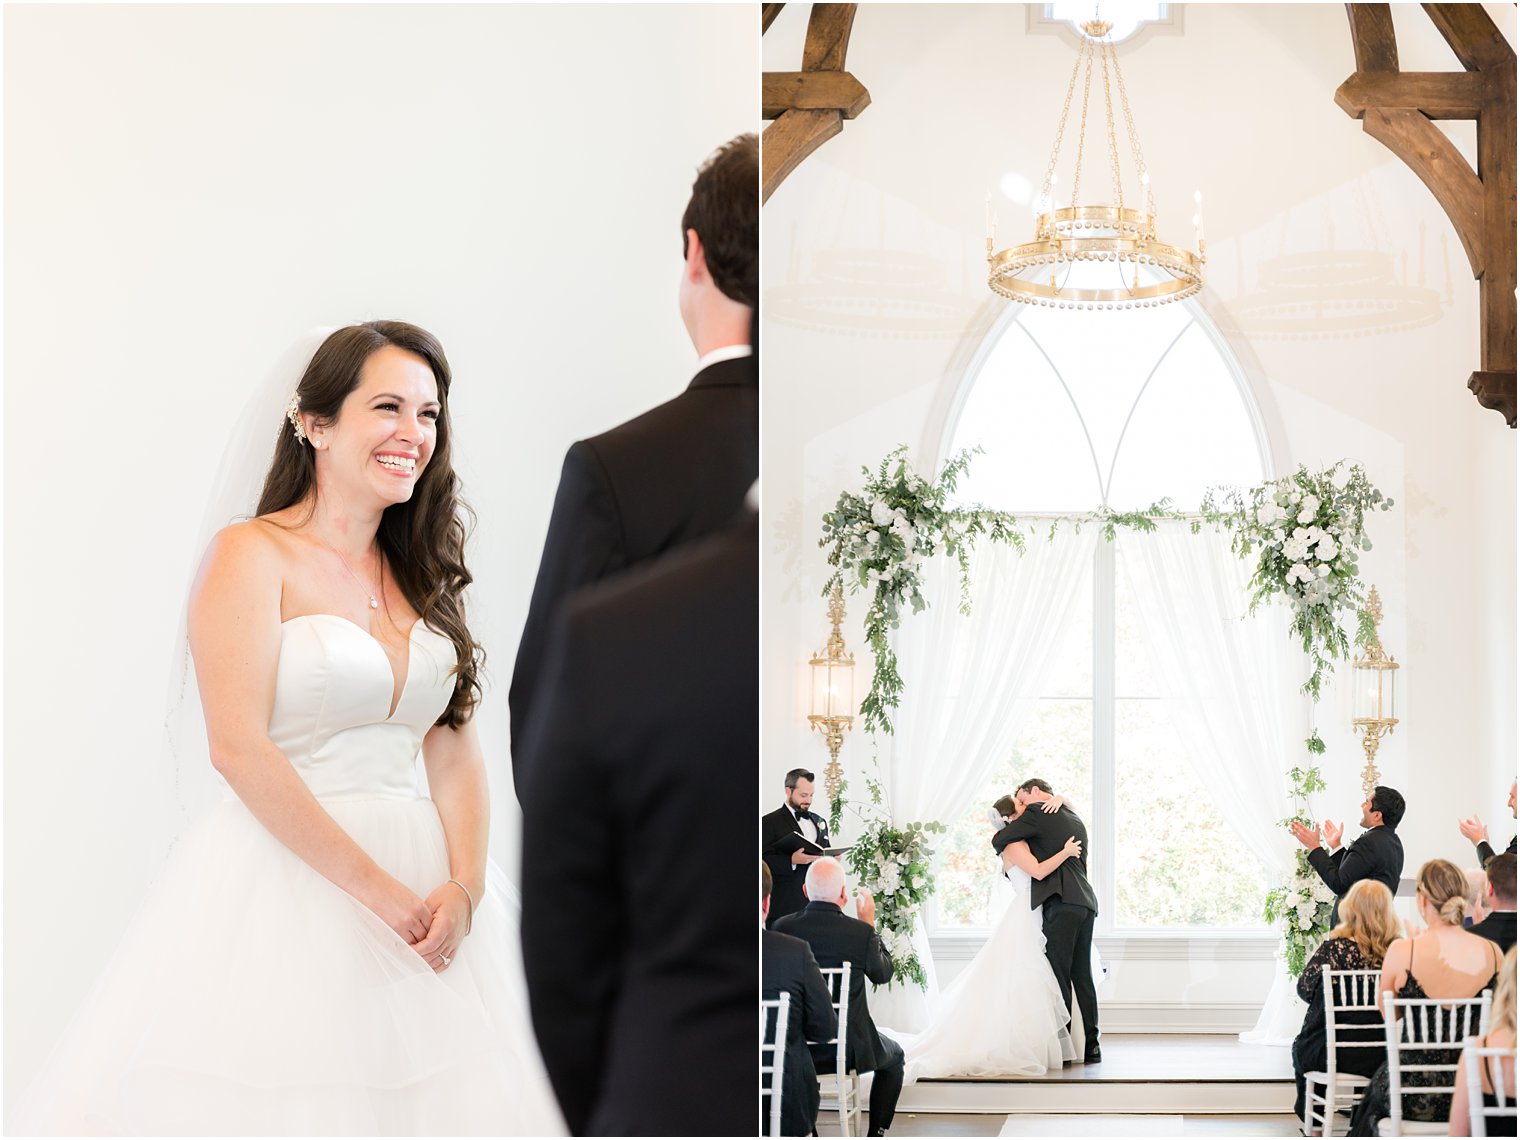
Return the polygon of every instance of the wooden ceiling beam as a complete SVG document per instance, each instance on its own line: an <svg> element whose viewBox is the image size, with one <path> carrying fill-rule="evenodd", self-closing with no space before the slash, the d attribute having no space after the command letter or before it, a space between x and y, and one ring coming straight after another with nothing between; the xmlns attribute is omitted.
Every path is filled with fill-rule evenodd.
<svg viewBox="0 0 1520 1140"><path fill-rule="evenodd" d="M773 119L762 135L762 204L804 159L842 131L844 119L857 117L870 103L869 92L844 69L856 4L815 4L811 7L801 72L765 73L762 78L764 117ZM762 12L762 30L775 15Z"/></svg>
<svg viewBox="0 0 1520 1140"><path fill-rule="evenodd" d="M790 110L837 110L847 120L854 118L869 105L870 97L864 86L849 73L837 71L804 71L800 72L766 72L762 78L762 117L770 121Z"/></svg>
<svg viewBox="0 0 1520 1140"><path fill-rule="evenodd" d="M1466 70L1440 74L1400 72L1389 4L1347 4L1347 9L1358 70L1336 91L1335 102L1398 157L1421 179L1451 221L1480 287L1480 369L1471 373L1467 385L1482 407L1500 411L1511 428L1516 426L1516 55L1480 4L1426 4L1422 7ZM1473 169L1432 119L1477 119L1477 170Z"/></svg>
<svg viewBox="0 0 1520 1140"><path fill-rule="evenodd" d="M1433 194L1457 232L1475 278L1484 273L1484 203L1481 183L1450 139L1420 111L1407 108L1372 109L1363 115L1364 130L1388 148L1410 168Z"/></svg>
<svg viewBox="0 0 1520 1140"><path fill-rule="evenodd" d="M1358 72L1398 70L1397 48L1390 7L1386 4L1346 4Z"/></svg>
<svg viewBox="0 0 1520 1140"><path fill-rule="evenodd" d="M1346 80L1336 92L1334 101L1347 113L1357 118L1370 107L1404 107L1418 110L1430 118L1477 120L1483 101L1483 76L1476 72L1441 72L1427 73L1384 71L1358 72Z"/></svg>
<svg viewBox="0 0 1520 1140"><path fill-rule="evenodd" d="M1476 71L1507 66L1514 67L1515 53L1481 5L1469 3L1443 4L1426 3L1421 6L1466 69Z"/></svg>
<svg viewBox="0 0 1520 1140"><path fill-rule="evenodd" d="M784 3L762 3L761 12L762 35L766 32L784 7Z"/></svg>

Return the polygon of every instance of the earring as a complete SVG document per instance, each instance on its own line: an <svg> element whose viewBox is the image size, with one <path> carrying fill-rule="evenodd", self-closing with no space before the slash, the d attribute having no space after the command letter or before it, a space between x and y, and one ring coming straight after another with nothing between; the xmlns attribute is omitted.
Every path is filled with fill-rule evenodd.
<svg viewBox="0 0 1520 1140"><path fill-rule="evenodd" d="M315 439L311 441L314 448L319 449L323 446L323 441L319 439Z"/></svg>

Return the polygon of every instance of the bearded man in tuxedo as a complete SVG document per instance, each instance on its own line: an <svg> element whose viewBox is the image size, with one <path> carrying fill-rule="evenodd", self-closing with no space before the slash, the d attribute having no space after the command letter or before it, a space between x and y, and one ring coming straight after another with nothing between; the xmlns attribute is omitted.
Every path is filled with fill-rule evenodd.
<svg viewBox="0 0 1520 1140"><path fill-rule="evenodd" d="M785 776L785 803L761 818L762 859L771 871L773 886L767 929L772 928L778 919L802 910L807 902L804 886L809 865L822 856L804 849L799 837L826 849L830 844L827 823L821 816L811 811L814 788L814 772L797 767Z"/></svg>
<svg viewBox="0 0 1520 1140"><path fill-rule="evenodd" d="M681 223L683 260L679 291L679 313L698 357L695 375L681 395L609 431L573 444L565 457L541 561L511 680L509 700L513 774L520 798L531 773L522 742L541 691L549 636L561 608L574 591L738 522L746 493L758 476L758 371L754 340L758 285L759 151L757 135L744 134L723 145L701 166Z"/></svg>
<svg viewBox="0 0 1520 1140"><path fill-rule="evenodd" d="M1486 868L1490 861L1495 858L1495 851L1489 841L1487 827L1475 813L1471 818L1459 820L1459 829L1462 835L1476 846L1480 864ZM1516 784L1512 782L1507 804L1513 818L1516 814ZM1516 837L1512 837L1505 853L1512 856L1516 855Z"/></svg>
<svg viewBox="0 0 1520 1140"><path fill-rule="evenodd" d="M1326 819L1323 825L1323 836L1329 850L1321 846L1321 829L1292 822L1289 830L1308 850L1308 860L1324 882L1338 896L1332 911L1331 927L1338 925L1339 902L1355 881L1374 878L1396 895L1404 859L1402 844L1395 831L1405 812L1405 801L1399 792L1379 784L1362 804L1361 826L1366 829L1347 849L1342 847L1343 826Z"/></svg>

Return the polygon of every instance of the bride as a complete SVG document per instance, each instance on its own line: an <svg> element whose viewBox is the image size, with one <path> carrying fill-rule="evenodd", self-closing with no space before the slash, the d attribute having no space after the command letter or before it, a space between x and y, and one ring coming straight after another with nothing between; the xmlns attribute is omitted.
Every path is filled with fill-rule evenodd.
<svg viewBox="0 0 1520 1140"><path fill-rule="evenodd" d="M101 980L34 1087L22 1117L27 1131L80 1134L538 1134L564 1131L529 1028L511 887L487 860L488 801L484 765L472 715L478 701L481 653L465 622L462 504L450 459L449 367L437 339L409 323L378 321L337 329L318 346L291 396L254 518L219 530L192 587L187 626L212 764L225 783L224 798L180 839ZM415 762L420 748L431 798L417 794Z"/></svg>
<svg viewBox="0 0 1520 1140"><path fill-rule="evenodd" d="M1081 843L1072 836L1061 851L1043 861L1037 861L1023 840L1007 845L1001 854L1004 876L998 885L1007 906L987 941L971 961L942 991L940 1006L927 1030L905 1041L905 1081L910 1082L926 1077L1040 1075L1077 1057L1072 1039L1081 1039L1080 1021L1068 1030L1069 1014L1046 957L1041 912L1030 908L1031 880L1045 878L1067 859L1081 855ZM1031 808L1015 802L1012 817L988 813L996 829ZM1058 798L1043 803L1042 810L1056 812L1063 801Z"/></svg>

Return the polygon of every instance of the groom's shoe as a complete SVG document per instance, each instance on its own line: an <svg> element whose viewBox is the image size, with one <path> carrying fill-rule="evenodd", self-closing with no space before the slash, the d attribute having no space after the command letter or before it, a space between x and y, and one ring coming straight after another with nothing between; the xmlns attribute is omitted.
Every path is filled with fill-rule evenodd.
<svg viewBox="0 0 1520 1140"><path fill-rule="evenodd" d="M1084 1064L1092 1064L1101 1063L1102 1059L1101 1048L1096 1044L1087 1049L1084 1059Z"/></svg>

